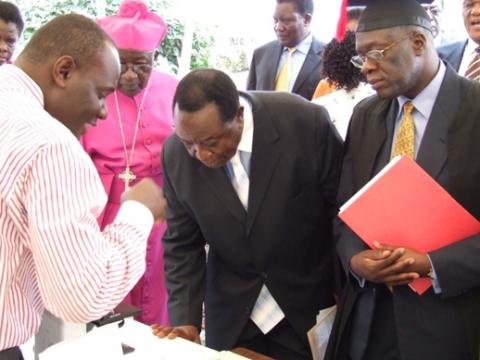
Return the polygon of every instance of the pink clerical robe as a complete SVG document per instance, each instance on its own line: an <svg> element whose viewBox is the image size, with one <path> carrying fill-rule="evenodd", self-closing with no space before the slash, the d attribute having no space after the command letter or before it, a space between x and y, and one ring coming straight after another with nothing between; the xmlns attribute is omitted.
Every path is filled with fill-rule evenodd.
<svg viewBox="0 0 480 360"><path fill-rule="evenodd" d="M137 178L129 184L134 184L144 177L151 177L162 187L161 151L163 143L172 132L172 105L174 94L178 81L172 76L153 70L150 76L147 95L144 101L140 119L135 149L130 168ZM112 93L106 100L108 112L108 118L103 121L98 121L96 127L89 128L81 140L85 149L92 159L99 173L109 199L106 208L98 220L102 229L113 221L118 211L120 204L120 197L124 189L124 182L117 176L125 170L125 154L119 124L114 96ZM163 255L162 238L166 224L155 224L148 240L146 260L146 272L124 301L142 308L143 314L137 319L147 324L157 323L162 324L169 324L169 320L167 308L167 295L163 267ZM118 91L117 94L125 138L126 146L129 156L131 152L138 110L146 89L134 97L129 97Z"/></svg>

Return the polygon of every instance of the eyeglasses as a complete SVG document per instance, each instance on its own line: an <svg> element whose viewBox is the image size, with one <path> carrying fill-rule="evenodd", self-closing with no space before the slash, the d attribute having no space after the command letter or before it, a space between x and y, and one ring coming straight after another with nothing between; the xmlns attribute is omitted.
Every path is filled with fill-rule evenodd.
<svg viewBox="0 0 480 360"><path fill-rule="evenodd" d="M138 73L145 73L149 72L152 68L152 64L146 63L121 63L121 74L124 74L130 68L133 72Z"/></svg>
<svg viewBox="0 0 480 360"><path fill-rule="evenodd" d="M409 33L393 42L384 48L380 50L374 49L369 51L364 55L356 55L352 57L350 61L352 65L361 70L367 60L378 62L384 59L385 55L385 52L389 50L402 41L410 37L411 33Z"/></svg>

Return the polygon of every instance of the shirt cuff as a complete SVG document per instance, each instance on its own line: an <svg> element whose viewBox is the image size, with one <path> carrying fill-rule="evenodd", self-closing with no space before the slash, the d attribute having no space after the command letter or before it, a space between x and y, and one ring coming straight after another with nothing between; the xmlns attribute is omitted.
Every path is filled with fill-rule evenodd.
<svg viewBox="0 0 480 360"><path fill-rule="evenodd" d="M431 269L431 277L433 289L436 295L437 294L441 294L442 292L442 288L441 290L440 284L437 277L433 264L429 255L428 253L427 256L430 263Z"/></svg>
<svg viewBox="0 0 480 360"><path fill-rule="evenodd" d="M127 223L132 225L136 227L148 235L150 232L154 223L153 213L144 205L137 201L130 200L123 202L114 221L116 222L118 221Z"/></svg>
<svg viewBox="0 0 480 360"><path fill-rule="evenodd" d="M366 279L364 278L362 278L358 276L350 269L350 273L357 281L360 288L364 288L365 287Z"/></svg>

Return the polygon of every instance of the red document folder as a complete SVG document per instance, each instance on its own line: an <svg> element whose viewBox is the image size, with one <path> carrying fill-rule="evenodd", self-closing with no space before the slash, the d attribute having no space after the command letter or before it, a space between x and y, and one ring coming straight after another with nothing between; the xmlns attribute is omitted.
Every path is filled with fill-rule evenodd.
<svg viewBox="0 0 480 360"><path fill-rule="evenodd" d="M414 161L408 157L399 156L394 159L341 207L339 217L364 241L372 248L375 241L385 244L408 247L423 253L435 250L480 232L480 222L463 208L456 200L433 179ZM420 278L409 284L419 295L426 291L431 285L431 280L426 278Z"/></svg>

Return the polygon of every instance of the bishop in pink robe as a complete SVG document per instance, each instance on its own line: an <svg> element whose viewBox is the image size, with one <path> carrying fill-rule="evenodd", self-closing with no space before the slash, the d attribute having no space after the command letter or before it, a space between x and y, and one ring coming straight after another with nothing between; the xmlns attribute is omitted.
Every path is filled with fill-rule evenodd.
<svg viewBox="0 0 480 360"><path fill-rule="evenodd" d="M172 104L177 82L174 77L153 69L154 52L165 36L168 28L159 16L149 11L145 4L138 0L125 0L120 6L119 14L99 20L99 23L115 42L119 50L122 67L122 72L118 88L115 92L106 98L107 119L98 121L96 127L90 127L81 140L83 146L92 159L99 173L108 196L108 203L98 221L102 229L114 220L120 205L120 197L125 188L125 182L120 176L128 166L135 179L130 182L130 186L147 176L152 178L162 187L161 151L163 143L172 132ZM146 272L124 301L142 308L142 315L136 319L147 324L158 323L168 325L167 296L164 279L162 237L166 227L166 223L155 225L148 240L146 260Z"/></svg>

